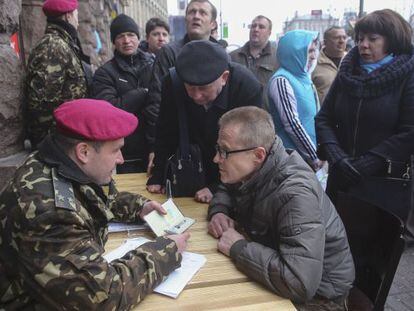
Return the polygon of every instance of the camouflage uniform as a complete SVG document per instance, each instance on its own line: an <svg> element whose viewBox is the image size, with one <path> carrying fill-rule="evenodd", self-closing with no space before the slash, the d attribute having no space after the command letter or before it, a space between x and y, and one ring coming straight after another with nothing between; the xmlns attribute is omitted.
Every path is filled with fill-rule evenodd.
<svg viewBox="0 0 414 311"><path fill-rule="evenodd" d="M109 220L135 221L139 218L138 213L147 199L139 195L123 192L117 193L113 183L109 187L108 195L104 194L103 189L89 181L87 176L62 152L58 148L49 135L39 146L39 150L31 154L27 160L17 171L7 188L0 197L0 309L49 310L127 310L138 303L159 284L163 281L170 272L179 267L182 258L174 241L163 237L158 238L153 242L149 242L128 253L120 259L108 263L102 256L107 238L107 224Z"/></svg>
<svg viewBox="0 0 414 311"><path fill-rule="evenodd" d="M28 62L28 70L26 83L27 99L27 107L28 135L34 147L45 137L54 124L52 113L54 109L64 102L70 100L80 98L87 97L88 93L87 81L85 71L82 62L82 58L83 54L75 38L59 24L48 22L45 34L31 52Z"/></svg>

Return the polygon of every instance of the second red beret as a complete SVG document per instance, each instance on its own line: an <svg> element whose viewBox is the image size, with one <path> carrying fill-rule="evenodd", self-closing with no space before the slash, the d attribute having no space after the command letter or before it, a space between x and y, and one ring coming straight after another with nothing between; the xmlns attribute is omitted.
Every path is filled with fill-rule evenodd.
<svg viewBox="0 0 414 311"><path fill-rule="evenodd" d="M78 1L76 0L46 0L43 4L43 8L42 6L43 11L46 16L58 16L68 12L71 12L78 8Z"/></svg>

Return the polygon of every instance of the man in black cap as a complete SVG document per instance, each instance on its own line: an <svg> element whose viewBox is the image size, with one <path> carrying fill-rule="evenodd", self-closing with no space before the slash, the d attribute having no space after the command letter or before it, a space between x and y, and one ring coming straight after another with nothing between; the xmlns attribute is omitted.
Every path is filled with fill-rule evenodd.
<svg viewBox="0 0 414 311"><path fill-rule="evenodd" d="M173 87L172 80L170 72L164 79L162 85L162 98L157 126L155 145L155 155L153 173L147 183L147 190L155 193L164 192L164 172L167 159L176 149L179 143L179 132L178 109L175 99L180 100L184 106L187 114L189 138L191 143L197 144L200 148L206 175L206 186L195 193L195 201L209 203L219 181L217 165L212 161L216 152L215 148L218 132L218 119L226 112L236 107L252 105L262 107L263 103L261 85L251 72L240 65L230 62L227 53L219 44L204 40L196 40L188 43L184 46L177 58L175 69L180 81L178 87Z"/></svg>
<svg viewBox="0 0 414 311"><path fill-rule="evenodd" d="M187 6L185 15L186 29L186 35L180 40L175 41L162 47L158 53L154 65L149 91L149 95L148 104L144 110L147 133L147 138L151 148L155 138L155 127L159 112L161 100L161 83L162 79L168 72L169 68L174 67L177 56L185 44L193 40L209 40L213 42L218 42L211 36L211 31L216 27L217 9L209 0L190 0ZM151 152L148 169L149 174L152 164L153 153Z"/></svg>
<svg viewBox="0 0 414 311"><path fill-rule="evenodd" d="M93 81L93 94L95 98L108 101L117 107L134 114L141 120L143 120L142 111L145 106L153 62L153 58L139 49L139 33L138 26L132 18L124 14L119 14L110 25L111 39L115 47L114 57L96 71ZM139 128L136 129L133 134L125 139L125 145L122 150L125 158L124 164L117 166L117 173L145 172L147 167L148 151L148 144L143 126L144 122L141 122Z"/></svg>

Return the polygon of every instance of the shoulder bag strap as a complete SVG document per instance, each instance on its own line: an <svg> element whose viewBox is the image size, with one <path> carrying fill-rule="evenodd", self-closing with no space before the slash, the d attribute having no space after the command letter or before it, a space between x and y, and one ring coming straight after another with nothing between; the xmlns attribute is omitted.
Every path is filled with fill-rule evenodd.
<svg viewBox="0 0 414 311"><path fill-rule="evenodd" d="M180 135L179 139L181 158L185 158L188 159L190 154L188 129L187 116L185 111L184 102L184 97L183 95L185 91L183 84L176 72L175 67L171 67L169 71L172 82L174 98L177 107L178 113L179 129Z"/></svg>

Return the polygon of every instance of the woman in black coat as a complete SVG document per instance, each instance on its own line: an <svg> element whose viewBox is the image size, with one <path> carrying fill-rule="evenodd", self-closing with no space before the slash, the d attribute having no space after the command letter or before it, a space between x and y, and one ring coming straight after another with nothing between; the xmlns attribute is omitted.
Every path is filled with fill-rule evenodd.
<svg viewBox="0 0 414 311"><path fill-rule="evenodd" d="M338 191L350 192L361 187L370 176L409 178L410 155L414 154L414 54L411 42L412 31L410 26L397 12L387 9L372 12L359 20L355 26L355 40L357 44L343 59L337 76L316 118L316 129L319 159L327 159L330 168L327 186L327 193L335 204ZM393 197L392 189L379 189L375 195L379 199L384 196ZM407 217L408 206L401 217Z"/></svg>

